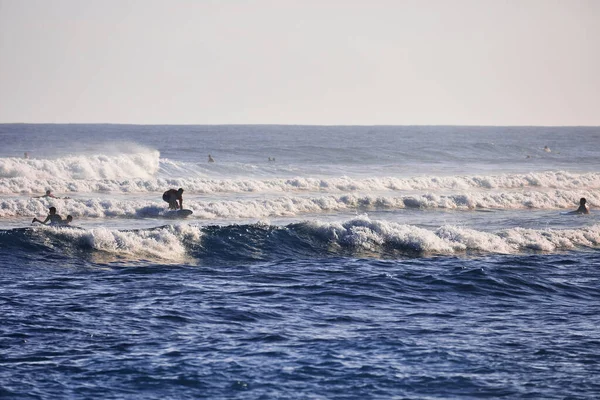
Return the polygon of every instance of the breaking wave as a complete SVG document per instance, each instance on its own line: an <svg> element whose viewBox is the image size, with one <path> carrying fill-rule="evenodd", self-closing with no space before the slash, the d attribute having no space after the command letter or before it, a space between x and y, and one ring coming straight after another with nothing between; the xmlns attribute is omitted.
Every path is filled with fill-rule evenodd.
<svg viewBox="0 0 600 400"><path fill-rule="evenodd" d="M248 178L211 177L209 172L198 169L195 165L160 159L158 151L149 150L146 152L113 156L77 156L51 160L29 160L13 158L0 158L0 194L35 194L50 189L57 193L139 193L160 192L169 187L183 187L189 193L209 194L218 193L341 192L408 191L448 191L520 189L532 188L539 189L600 189L600 173L575 173L560 171L523 174L507 174L483 176L426 176L406 178L388 177L359 178L346 176L338 177Z"/></svg>
<svg viewBox="0 0 600 400"><path fill-rule="evenodd" d="M78 182L87 180L113 182L135 178L150 179L159 171L159 151L146 149L138 152L113 155L85 155L69 156L56 159L40 159L0 158L0 192L7 193L39 192L41 187L57 186L65 191L78 191Z"/></svg>
<svg viewBox="0 0 600 400"><path fill-rule="evenodd" d="M0 231L0 243L1 247L38 252L50 251L65 254L75 253L108 261L142 260L181 263L264 261L283 259L289 257L357 256L390 257L406 256L413 257L442 255L489 254L516 254L530 252L551 252L598 248L600 244L600 225L574 229L534 229L514 228L493 232L484 232L468 228L445 225L435 229L427 229L411 225L370 219L364 215L344 222L309 221L280 226L266 224L211 226L200 227L186 224L161 226L156 228L124 231L101 228L90 229L39 227Z"/></svg>

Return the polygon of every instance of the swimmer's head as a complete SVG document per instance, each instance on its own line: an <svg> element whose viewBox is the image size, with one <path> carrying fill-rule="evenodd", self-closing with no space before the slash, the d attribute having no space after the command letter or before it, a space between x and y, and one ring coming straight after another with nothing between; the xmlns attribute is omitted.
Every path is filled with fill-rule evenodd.
<svg viewBox="0 0 600 400"><path fill-rule="evenodd" d="M181 194L185 191L184 190L183 188L179 188L178 191L179 194Z"/></svg>
<svg viewBox="0 0 600 400"><path fill-rule="evenodd" d="M50 215L51 214L55 214L56 212L56 208L52 206L52 207L49 208Z"/></svg>
<svg viewBox="0 0 600 400"><path fill-rule="evenodd" d="M51 190L47 190L46 193L46 195L50 195L51 194Z"/></svg>
<svg viewBox="0 0 600 400"><path fill-rule="evenodd" d="M67 215L66 219L67 221L68 222L72 222L73 218L71 215Z"/></svg>
<svg viewBox="0 0 600 400"><path fill-rule="evenodd" d="M580 201L580 205L582 205L582 206L586 204L586 200L585 198L581 198Z"/></svg>

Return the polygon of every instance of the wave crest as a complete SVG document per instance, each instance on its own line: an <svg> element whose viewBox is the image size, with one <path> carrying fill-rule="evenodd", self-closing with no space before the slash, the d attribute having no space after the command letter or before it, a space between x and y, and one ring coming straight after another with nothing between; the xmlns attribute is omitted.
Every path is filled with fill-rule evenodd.
<svg viewBox="0 0 600 400"><path fill-rule="evenodd" d="M468 228L446 225L431 230L412 225L372 219L362 216L343 222L308 221L282 226L272 226L267 224L210 226L200 227L185 224L129 231L122 231L103 228L86 229L42 227L0 231L0 245L14 250L35 251L54 251L63 254L75 254L82 257L93 256L107 262L129 260L158 260L162 262L195 263L206 261L232 262L265 261L290 258L307 258L329 256L368 256L390 258L447 255L518 254L532 252L553 252L600 247L600 225L571 229L536 229L512 228L494 232L484 232Z"/></svg>
<svg viewBox="0 0 600 400"><path fill-rule="evenodd" d="M571 173L562 171L524 174L509 174L489 176L432 176L408 178L382 177L367 178L333 177L325 178L297 177L292 179L280 178L257 179L253 178L235 179L198 177L181 165L173 173L170 160L160 159L157 150L144 153L116 156L73 157L55 160L0 159L0 193L39 193L42 188L50 188L58 193L116 192L137 193L159 192L168 187L182 187L189 193L215 194L220 193L258 193L305 192L334 193L420 191L435 193L451 191L482 191L512 189L523 189L592 190L600 188L600 173ZM162 176L163 172L170 177Z"/></svg>
<svg viewBox="0 0 600 400"><path fill-rule="evenodd" d="M0 179L17 178L21 180L21 184L27 186L27 181L37 181L38 189L40 185L39 181L46 181L46 187L51 182L64 181L68 186L70 181L95 180L113 180L135 178L150 179L158 172L160 152L154 150L146 150L141 152L113 155L87 155L69 156L56 159L36 159L0 158ZM22 187L18 192L23 191Z"/></svg>
<svg viewBox="0 0 600 400"><path fill-rule="evenodd" d="M389 196L358 195L352 194L339 195L293 196L272 197L265 199L205 200L201 197L190 195L185 198L185 207L193 211L193 218L210 219L235 219L302 216L308 214L320 214L377 210L396 210L409 208L428 209L469 210L566 209L574 209L578 203L581 196L581 191L556 191L547 192L479 192L443 195L433 194ZM56 206L60 214L70 214L76 217L94 218L113 217L138 218L160 218L166 210L166 203L157 195L155 200L124 199L120 198L110 199L93 198L85 199L50 199L40 198L0 200L0 217L38 217L46 214L49 206ZM600 195L594 192L587 195L588 204L593 208L600 208Z"/></svg>

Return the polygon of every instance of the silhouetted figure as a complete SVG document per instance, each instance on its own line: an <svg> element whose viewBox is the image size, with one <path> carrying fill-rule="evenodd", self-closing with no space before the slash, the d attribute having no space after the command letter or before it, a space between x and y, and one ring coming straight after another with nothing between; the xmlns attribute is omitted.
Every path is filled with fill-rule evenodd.
<svg viewBox="0 0 600 400"><path fill-rule="evenodd" d="M177 189L179 190L170 189L163 193L162 199L169 203L169 209L175 210L179 208L179 209L183 209L182 204L183 200L182 199L182 193L185 191L181 188ZM179 200L179 205L178 203Z"/></svg>
<svg viewBox="0 0 600 400"><path fill-rule="evenodd" d="M571 214L589 214L589 209L587 205L586 204L586 200L585 198L581 198L579 208L576 210L571 212Z"/></svg>
<svg viewBox="0 0 600 400"><path fill-rule="evenodd" d="M58 198L50 191L52 190L47 190L44 195L35 197L33 198Z"/></svg>
<svg viewBox="0 0 600 400"><path fill-rule="evenodd" d="M211 163L215 162L215 161L209 153L208 155L208 162Z"/></svg>
<svg viewBox="0 0 600 400"><path fill-rule="evenodd" d="M54 207L50 207L49 210L49 214L44 221L38 220L40 219L35 218L32 220L32 224L36 222L46 225L49 221L50 225L58 225L62 223L62 218L60 215L56 214L56 208Z"/></svg>

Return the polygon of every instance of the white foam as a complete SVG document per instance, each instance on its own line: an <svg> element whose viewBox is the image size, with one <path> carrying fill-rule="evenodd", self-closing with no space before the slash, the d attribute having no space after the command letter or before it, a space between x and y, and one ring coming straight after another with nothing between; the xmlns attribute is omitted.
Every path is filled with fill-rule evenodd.
<svg viewBox="0 0 600 400"><path fill-rule="evenodd" d="M283 178L209 178L206 171L200 173L196 167L160 158L157 151L148 150L140 153L111 156L84 156L70 157L54 160L29 160L13 158L0 158L0 194L39 194L48 189L58 193L91 193L96 192L137 193L161 192L170 187L184 187L187 193L211 194L216 193L261 193L300 192L339 193L399 191L425 191L429 192L522 189L594 190L600 188L600 173L571 173L562 171L525 174L508 174L484 176L429 176L409 178L382 177L372 178L328 177L321 178L309 177Z"/></svg>
<svg viewBox="0 0 600 400"><path fill-rule="evenodd" d="M600 225L575 229L545 229L541 230L518 228L507 229L496 233L484 232L462 227L450 226L443 226L433 231L414 226L384 221L373 221L365 216L354 219L341 223L332 223L313 221L303 223L305 229L310 231L316 236L342 247L348 247L371 251L377 251L385 246L404 251L438 254L454 254L469 251L488 253L513 254L531 250L551 252L569 250L584 247L600 247Z"/></svg>
<svg viewBox="0 0 600 400"><path fill-rule="evenodd" d="M305 195L229 200L204 201L201 197L187 196L185 200L185 207L193 211L192 218L215 219L259 218L294 216L299 216L310 213L315 214L361 210L418 208L429 209L522 209L574 209L578 203L582 192L554 190L549 192L480 192L446 195L432 194L400 196L378 196L347 194L343 195L325 195L309 196ZM55 206L61 215L71 214L75 217L95 218L116 217L135 218L160 217L166 208L166 204L161 200L145 200L120 198L65 199L9 198L0 199L0 217L38 217L46 214L48 207ZM588 204L593 208L600 207L600 193L593 192L587 195Z"/></svg>
<svg viewBox="0 0 600 400"><path fill-rule="evenodd" d="M459 243L453 243L438 237L435 233L425 229L413 226L383 221L371 221L367 216L362 216L355 219L341 223L329 223L317 221L305 222L304 225L309 229L313 230L315 235L344 247L348 246L370 251L376 251L379 246L390 245L394 247L417 252L451 253L465 248Z"/></svg>
<svg viewBox="0 0 600 400"><path fill-rule="evenodd" d="M52 186L56 183L60 187L59 181L64 181L66 186L72 185L74 181L97 180L106 180L110 181L135 178L150 179L159 171L159 151L149 149L135 153L126 153L115 155L81 155L64 157L56 159L33 159L11 158L0 158L0 178L3 184L7 178L20 179L19 183L21 187L17 193L27 189L22 187L23 183L27 187L27 181L36 181L37 185L36 191L40 190L40 181L42 186Z"/></svg>
<svg viewBox="0 0 600 400"><path fill-rule="evenodd" d="M110 230L105 228L97 228L89 230L70 228L43 228L35 230L36 234L68 243L70 248L77 250L86 250L91 249L107 257L109 262L113 259L132 259L139 260L144 259L183 263L189 257L186 250L185 242L198 242L202 234L198 227L186 225L172 225L150 230L125 231Z"/></svg>
<svg viewBox="0 0 600 400"><path fill-rule="evenodd" d="M343 222L326 222L315 220L303 222L296 225L303 233L326 242L334 248L363 252L399 251L405 253L418 253L436 255L450 255L467 253L516 254L531 251L555 252L585 248L598 248L600 244L600 224L574 229L534 229L514 228L493 232L484 232L469 228L447 225L431 230L411 225L371 219L365 215ZM187 253L190 246L198 245L203 235L201 228L191 225L183 224L174 226L165 226L148 230L122 231L99 228L88 230L69 228L42 227L34 230L32 235L37 235L46 243L51 245L57 241L68 251L86 251L93 250L92 255L109 261L133 259L137 260L157 260L180 263L188 261L195 255ZM241 238L231 240L245 240Z"/></svg>

